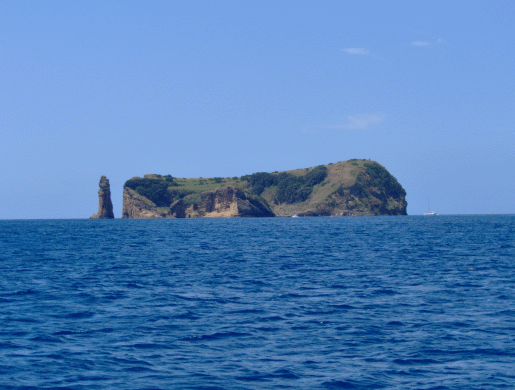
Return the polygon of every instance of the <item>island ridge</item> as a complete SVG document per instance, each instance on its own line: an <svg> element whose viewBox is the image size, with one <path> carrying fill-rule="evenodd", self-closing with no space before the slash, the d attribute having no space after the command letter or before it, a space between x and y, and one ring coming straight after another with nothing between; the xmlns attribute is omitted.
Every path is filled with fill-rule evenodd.
<svg viewBox="0 0 515 390"><path fill-rule="evenodd" d="M238 217L338 216L362 216L407 215L406 192L394 177L379 163L369 160L353 159L320 166L273 173L262 172L231 178L176 178L170 175L148 174L143 177L133 177L124 183L122 218L193 218Z"/></svg>

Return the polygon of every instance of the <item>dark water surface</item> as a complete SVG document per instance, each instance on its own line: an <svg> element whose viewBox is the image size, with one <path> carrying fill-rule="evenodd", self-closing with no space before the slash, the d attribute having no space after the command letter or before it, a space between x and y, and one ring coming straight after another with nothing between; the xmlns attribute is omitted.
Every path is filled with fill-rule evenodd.
<svg viewBox="0 0 515 390"><path fill-rule="evenodd" d="M0 389L339 389L480 389L515 388L515 215L497 216L384 217L161 220L82 220L0 221Z"/></svg>

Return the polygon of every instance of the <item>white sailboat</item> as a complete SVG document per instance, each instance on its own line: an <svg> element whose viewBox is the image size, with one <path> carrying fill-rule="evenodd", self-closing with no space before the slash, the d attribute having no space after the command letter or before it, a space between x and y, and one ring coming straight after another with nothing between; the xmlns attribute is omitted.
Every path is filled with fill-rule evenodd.
<svg viewBox="0 0 515 390"><path fill-rule="evenodd" d="M432 211L430 211L430 207L429 200L428 198L428 212L423 214L426 216L437 216L438 214L436 212Z"/></svg>

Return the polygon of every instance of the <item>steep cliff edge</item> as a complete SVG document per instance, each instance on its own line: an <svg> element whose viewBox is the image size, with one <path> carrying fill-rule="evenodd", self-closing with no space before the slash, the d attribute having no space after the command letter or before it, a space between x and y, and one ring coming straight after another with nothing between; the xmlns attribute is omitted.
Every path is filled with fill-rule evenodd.
<svg viewBox="0 0 515 390"><path fill-rule="evenodd" d="M99 184L99 189L98 193L99 197L99 202L98 213L91 216L90 219L114 219L113 206L111 200L111 196L109 180L105 176L101 176Z"/></svg>
<svg viewBox="0 0 515 390"><path fill-rule="evenodd" d="M122 218L225 218L248 217L273 217L274 215L269 206L249 196L237 188L229 186L222 186L214 190L191 194L175 201L168 207L159 207L153 202L147 198L139 194L134 190L126 186L123 195L123 207Z"/></svg>
<svg viewBox="0 0 515 390"><path fill-rule="evenodd" d="M214 190L200 193L198 196L192 196L177 200L170 205L170 217L181 218L188 218L247 217L271 217L275 216L268 205L247 195L246 193L239 189L231 186L222 186Z"/></svg>
<svg viewBox="0 0 515 390"><path fill-rule="evenodd" d="M161 218L165 218L166 214L159 211L156 207L155 203L145 197L140 195L135 191L125 186L123 194L123 199L122 218L143 219Z"/></svg>
<svg viewBox="0 0 515 390"><path fill-rule="evenodd" d="M124 184L123 211L122 218L188 218L227 217L308 216L355 216L406 215L406 192L394 177L381 165L374 161L353 159L332 164L288 171L271 173L261 172L234 178L201 178L195 179L175 178L170 175L147 175L130 179Z"/></svg>

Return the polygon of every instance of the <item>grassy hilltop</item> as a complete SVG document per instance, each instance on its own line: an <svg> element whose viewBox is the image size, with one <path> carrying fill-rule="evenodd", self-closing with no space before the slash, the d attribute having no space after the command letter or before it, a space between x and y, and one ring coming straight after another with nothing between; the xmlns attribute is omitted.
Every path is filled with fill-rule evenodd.
<svg viewBox="0 0 515 390"><path fill-rule="evenodd" d="M164 217L170 217L170 205L180 200L182 204L200 205L204 194L222 188L231 187L255 201L262 202L270 208L276 216L290 216L296 214L300 216L321 216L330 215L334 216L367 215L406 215L406 192L393 176L381 165L374 161L353 159L320 166L273 173L260 172L239 177L189 178L178 178L168 175L149 174L142 178L134 177L125 183L124 188L132 190L137 194Z"/></svg>

